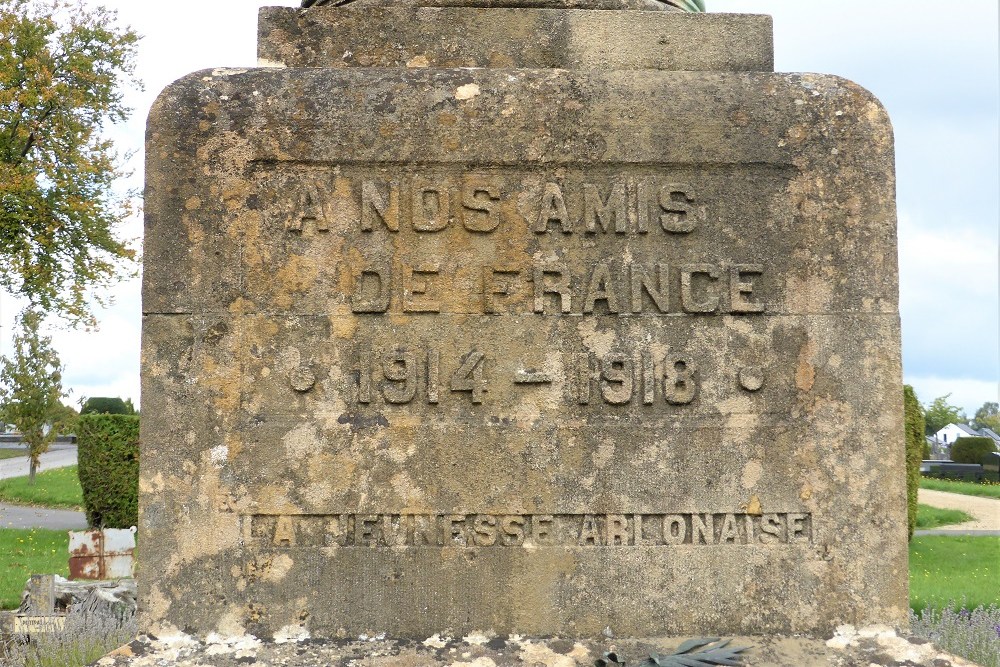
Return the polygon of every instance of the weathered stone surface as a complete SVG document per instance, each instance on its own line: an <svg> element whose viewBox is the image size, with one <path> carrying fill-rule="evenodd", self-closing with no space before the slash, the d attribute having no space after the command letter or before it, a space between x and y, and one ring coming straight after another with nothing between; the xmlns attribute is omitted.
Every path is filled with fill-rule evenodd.
<svg viewBox="0 0 1000 667"><path fill-rule="evenodd" d="M533 1L528 8L430 7L422 0L419 7L393 2L373 6L319 7L305 11L283 7L264 7L260 13L258 54L262 64L296 67L504 67L586 69L649 69L683 71L773 71L772 21L770 16L717 14L695 15L672 11L603 11L595 9L542 9ZM648 4L670 8L652 0Z"/></svg>
<svg viewBox="0 0 1000 667"><path fill-rule="evenodd" d="M905 623L907 613L905 511L891 126L880 105L866 91L836 77L788 74L504 68L325 68L203 71L176 82L159 97L149 121L144 289L141 613L146 631L272 635L306 630L319 638L383 632L402 637L481 632L592 636L608 628L618 636L715 633L828 632L841 623ZM302 39L302 51L325 49L319 36Z"/></svg>

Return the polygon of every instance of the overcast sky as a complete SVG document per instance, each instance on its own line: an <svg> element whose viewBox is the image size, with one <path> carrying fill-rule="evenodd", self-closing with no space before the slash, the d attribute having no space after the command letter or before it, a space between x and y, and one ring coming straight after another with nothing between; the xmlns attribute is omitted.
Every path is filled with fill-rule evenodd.
<svg viewBox="0 0 1000 667"><path fill-rule="evenodd" d="M998 331L998 95L997 0L942 3L938 0L708 0L709 11L765 13L774 16L776 69L781 72L816 72L842 75L870 89L886 105L896 130L904 381L914 385L922 402L950 392L951 401L971 413L985 401L998 401L1000 335ZM141 183L143 126L150 102L165 85L191 71L216 66L251 66L255 63L256 9L264 5L298 6L297 0L262 2L255 0L172 0L168 2L105 0L102 4L119 10L121 19L143 35L138 68L146 90L129 95L136 112L127 126L114 130L121 149L134 151L135 186ZM114 307L99 311L100 331L54 331L55 342L66 367L64 383L74 391L67 401L74 403L82 396L118 395L139 401L140 286L137 279L118 286ZM19 306L10 296L0 294L0 353L10 354L11 321ZM140 238L141 223L135 220L124 233Z"/></svg>

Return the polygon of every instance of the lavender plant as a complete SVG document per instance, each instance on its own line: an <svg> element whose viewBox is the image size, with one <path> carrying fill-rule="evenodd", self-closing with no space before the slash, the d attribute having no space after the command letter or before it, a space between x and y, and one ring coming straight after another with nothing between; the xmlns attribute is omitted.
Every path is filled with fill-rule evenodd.
<svg viewBox="0 0 1000 667"><path fill-rule="evenodd" d="M918 614L911 611L911 630L914 634L928 638L943 650L972 661L985 667L1000 667L1000 606L992 604L987 607L981 605L971 610L950 606L938 610L927 606Z"/></svg>
<svg viewBox="0 0 1000 667"><path fill-rule="evenodd" d="M61 631L32 636L14 635L0 640L0 667L82 667L97 660L113 650L133 640L138 631L134 610L123 611L119 608L105 607L99 610L84 612L70 612Z"/></svg>

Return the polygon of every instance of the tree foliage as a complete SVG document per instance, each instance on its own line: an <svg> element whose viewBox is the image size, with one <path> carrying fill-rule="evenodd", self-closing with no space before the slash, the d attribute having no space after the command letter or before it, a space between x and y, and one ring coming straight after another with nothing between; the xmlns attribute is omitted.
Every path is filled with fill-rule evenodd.
<svg viewBox="0 0 1000 667"><path fill-rule="evenodd" d="M961 408L949 404L948 400L951 395L950 393L936 398L928 405L924 407L927 433L932 435L950 423L960 424L966 422L967 418L964 412Z"/></svg>
<svg viewBox="0 0 1000 667"><path fill-rule="evenodd" d="M116 26L116 13L103 8L88 9L81 0L0 0L0 288L24 297L42 312L58 312L71 322L92 322L88 298L92 291L100 289L121 277L121 267L134 258L134 252L115 235L120 225L131 214L131 196L114 192L113 182L123 174L112 142L102 134L107 124L123 121L130 111L123 102L123 88L137 82L134 76L137 34ZM97 303L101 303L100 292L92 293Z"/></svg>
<svg viewBox="0 0 1000 667"><path fill-rule="evenodd" d="M983 460L986 455L996 451L996 444L990 437L961 437L956 439L954 443L951 447L951 458L955 463L982 464Z"/></svg>
<svg viewBox="0 0 1000 667"><path fill-rule="evenodd" d="M55 351L51 346L51 338L39 333L42 317L37 311L25 310L18 319L19 330L13 338L14 351L13 358L0 357L0 397L3 421L15 424L27 446L30 463L30 478L33 485L41 453L45 452L62 427L60 420L66 414L60 399L66 395L62 389L62 367Z"/></svg>
<svg viewBox="0 0 1000 667"><path fill-rule="evenodd" d="M925 439L925 427L923 409L911 385L904 385L904 422L906 453L907 496L908 504L908 535L911 540L916 525L919 483L921 475L920 470L921 461L924 455Z"/></svg>
<svg viewBox="0 0 1000 667"><path fill-rule="evenodd" d="M975 413L974 417L975 427L980 430L985 427L990 429L997 433L1000 433L1000 405L996 402L985 402Z"/></svg>
<svg viewBox="0 0 1000 667"><path fill-rule="evenodd" d="M130 400L127 402L118 397L89 397L83 404L80 413L81 415L92 414L107 414L134 415L135 411Z"/></svg>

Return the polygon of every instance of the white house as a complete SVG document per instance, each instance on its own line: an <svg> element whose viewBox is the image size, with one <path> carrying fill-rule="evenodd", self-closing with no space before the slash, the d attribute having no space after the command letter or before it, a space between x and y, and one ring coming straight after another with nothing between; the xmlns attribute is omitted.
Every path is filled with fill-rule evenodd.
<svg viewBox="0 0 1000 667"><path fill-rule="evenodd" d="M952 444L957 438L964 437L980 437L979 432L964 424L957 424L951 423L946 426L935 433L934 436L937 441L948 445Z"/></svg>

